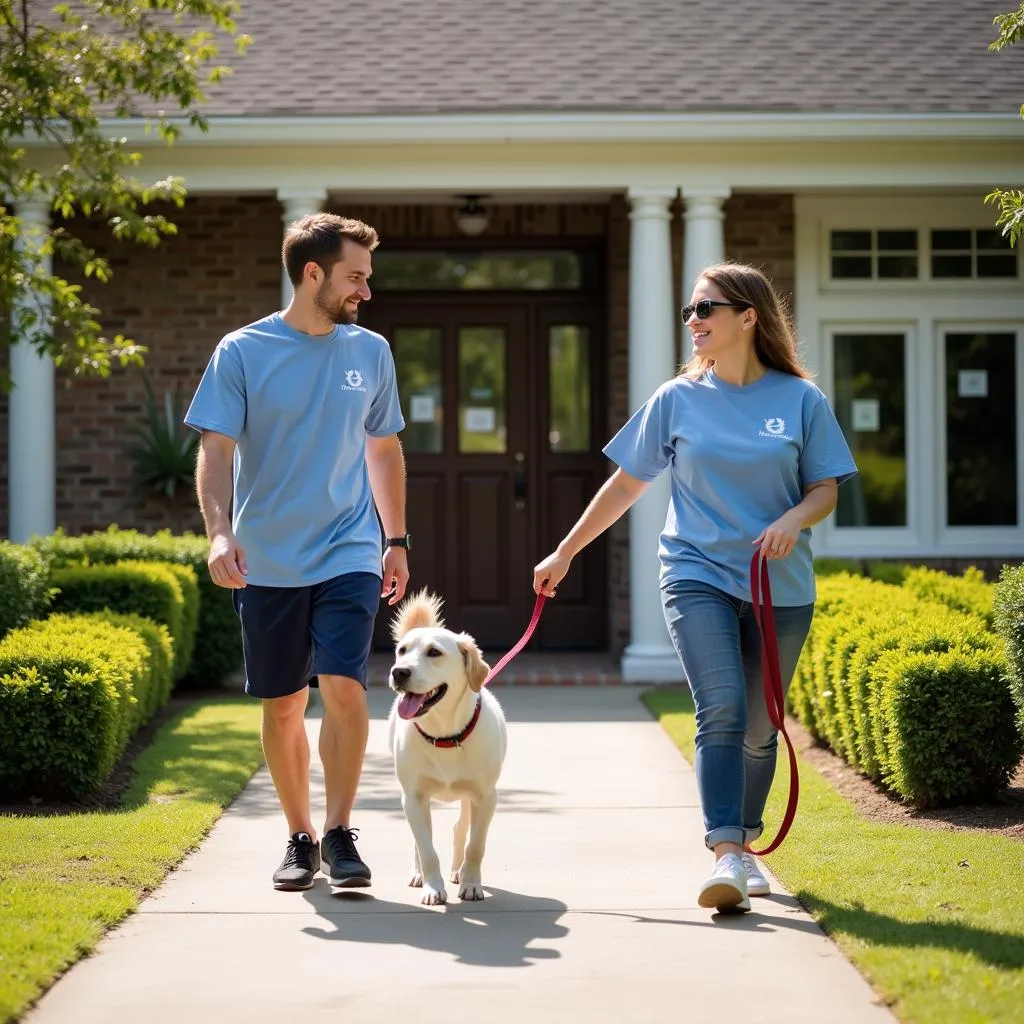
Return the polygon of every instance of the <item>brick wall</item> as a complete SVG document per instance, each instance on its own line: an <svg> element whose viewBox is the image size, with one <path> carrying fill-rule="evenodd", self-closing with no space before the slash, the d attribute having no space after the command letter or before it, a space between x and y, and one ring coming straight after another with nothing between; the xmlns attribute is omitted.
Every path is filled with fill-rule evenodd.
<svg viewBox="0 0 1024 1024"><path fill-rule="evenodd" d="M85 298L101 308L105 333L122 333L149 347L145 370L158 396L178 385L190 397L214 347L224 333L279 308L281 211L275 198L226 196L189 199L184 209L168 211L179 232L155 248L113 243L103 226L75 223L76 232L109 259L114 274L107 286L85 281ZM193 496L185 496L175 516L157 499L141 500L134 495L131 464L123 453L132 427L144 418L142 371L117 369L106 379L75 380L58 373L56 404L57 453L56 510L58 523L74 533L105 527L110 521L148 531L175 524L178 528L201 528ZM3 529L7 527L6 471L2 487ZM6 402L1 427L6 449Z"/></svg>

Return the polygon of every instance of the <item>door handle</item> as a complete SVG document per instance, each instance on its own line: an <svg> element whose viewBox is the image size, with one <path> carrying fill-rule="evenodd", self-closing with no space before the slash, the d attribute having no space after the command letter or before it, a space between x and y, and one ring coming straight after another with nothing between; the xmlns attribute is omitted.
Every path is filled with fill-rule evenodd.
<svg viewBox="0 0 1024 1024"><path fill-rule="evenodd" d="M514 456L515 464L513 475L513 492L515 507L520 510L525 509L527 496L527 481L525 465L525 454L517 451Z"/></svg>

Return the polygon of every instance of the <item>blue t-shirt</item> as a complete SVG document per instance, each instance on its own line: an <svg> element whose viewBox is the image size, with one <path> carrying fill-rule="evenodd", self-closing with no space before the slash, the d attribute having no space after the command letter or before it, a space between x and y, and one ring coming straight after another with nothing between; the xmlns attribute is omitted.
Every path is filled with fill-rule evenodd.
<svg viewBox="0 0 1024 1024"><path fill-rule="evenodd" d="M246 554L249 584L265 586L308 586L350 572L372 572L381 577L381 537L365 459L366 436L382 437L398 433L404 427L391 352L385 338L356 325L339 325L327 336L309 336L291 328L277 312L225 336L214 351L184 420L192 429L213 431L235 439L233 529Z"/></svg>
<svg viewBox="0 0 1024 1024"><path fill-rule="evenodd" d="M759 533L802 500L806 485L834 476L841 483L858 472L849 448L824 394L809 380L772 369L748 386L732 385L716 377L712 369L696 380L680 376L666 383L638 410L606 446L604 452L627 473L649 483L671 466L671 500L659 547L661 587L683 580L704 581L742 600L750 600L750 562ZM781 607L812 604L816 595L809 531L807 527L788 558L769 561L773 602Z"/></svg>

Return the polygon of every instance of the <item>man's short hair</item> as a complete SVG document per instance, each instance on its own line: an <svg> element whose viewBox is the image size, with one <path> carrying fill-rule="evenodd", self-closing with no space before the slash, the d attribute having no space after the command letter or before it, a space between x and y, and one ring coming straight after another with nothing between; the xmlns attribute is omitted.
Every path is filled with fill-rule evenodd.
<svg viewBox="0 0 1024 1024"><path fill-rule="evenodd" d="M301 282L304 267L310 262L315 262L328 274L335 263L341 258L345 239L349 240L372 252L380 241L375 229L361 221L329 213L317 213L304 216L290 225L286 232L282 248L282 262L294 287Z"/></svg>

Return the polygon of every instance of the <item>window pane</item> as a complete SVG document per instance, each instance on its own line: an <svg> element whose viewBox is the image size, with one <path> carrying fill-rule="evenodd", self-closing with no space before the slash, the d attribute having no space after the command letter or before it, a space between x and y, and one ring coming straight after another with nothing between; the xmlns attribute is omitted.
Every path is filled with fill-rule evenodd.
<svg viewBox="0 0 1024 1024"><path fill-rule="evenodd" d="M918 263L916 255L902 255L898 256L878 255L878 274L879 278L891 279L895 278L904 279L916 279L918 275Z"/></svg>
<svg viewBox="0 0 1024 1024"><path fill-rule="evenodd" d="M835 410L860 472L840 488L837 515L838 526L906 526L905 338L903 334L870 335L842 334L834 336L835 392Z"/></svg>
<svg viewBox="0 0 1024 1024"><path fill-rule="evenodd" d="M932 255L932 278L968 278L972 277L971 257L968 253L963 255Z"/></svg>
<svg viewBox="0 0 1024 1024"><path fill-rule="evenodd" d="M953 250L970 250L972 246L971 230L947 230L931 230L931 249L936 250L948 251Z"/></svg>
<svg viewBox="0 0 1024 1024"><path fill-rule="evenodd" d="M946 370L947 503L949 526L1015 526L1018 522L1017 493L1018 456L1016 442L1016 339L1013 333L946 334L945 342Z"/></svg>
<svg viewBox="0 0 1024 1024"><path fill-rule="evenodd" d="M376 291L415 290L578 290L595 286L596 269L593 261L586 254L561 250L527 252L421 251L398 251L374 253L371 287Z"/></svg>
<svg viewBox="0 0 1024 1024"><path fill-rule="evenodd" d="M878 250L883 251L909 251L916 252L918 245L918 236L916 230L879 230L878 235Z"/></svg>
<svg viewBox="0 0 1024 1024"><path fill-rule="evenodd" d="M553 326L549 332L549 447L552 452L571 452L588 451L590 447L590 371L589 332L586 327L574 325Z"/></svg>
<svg viewBox="0 0 1024 1024"><path fill-rule="evenodd" d="M504 329L497 327L464 327L459 329L458 346L459 386L459 452L464 453L503 453L507 450L506 433L506 346Z"/></svg>
<svg viewBox="0 0 1024 1024"><path fill-rule="evenodd" d="M1016 253L993 253L979 252L977 256L977 277L982 278L1015 278L1017 274L1017 258Z"/></svg>
<svg viewBox="0 0 1024 1024"><path fill-rule="evenodd" d="M866 252L870 252L872 248L871 231L833 230L831 234L831 247L833 251Z"/></svg>
<svg viewBox="0 0 1024 1024"><path fill-rule="evenodd" d="M1011 250L1009 239L998 229L978 229L976 233L976 243L979 251L996 251L1007 252Z"/></svg>
<svg viewBox="0 0 1024 1024"><path fill-rule="evenodd" d="M440 453L443 449L443 410L444 404L442 370L443 338L441 328L400 327L394 330L392 339L399 395L406 426L402 434L403 449L411 453Z"/></svg>
<svg viewBox="0 0 1024 1024"><path fill-rule="evenodd" d="M872 261L870 256L832 256L832 277L836 279L870 279L872 275Z"/></svg>

